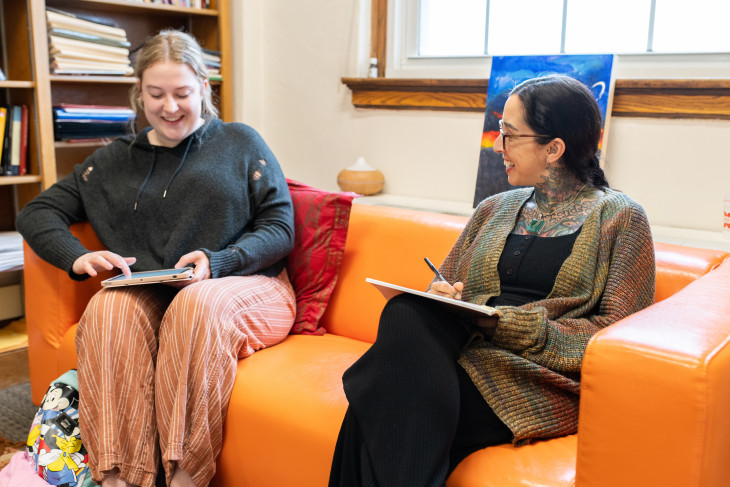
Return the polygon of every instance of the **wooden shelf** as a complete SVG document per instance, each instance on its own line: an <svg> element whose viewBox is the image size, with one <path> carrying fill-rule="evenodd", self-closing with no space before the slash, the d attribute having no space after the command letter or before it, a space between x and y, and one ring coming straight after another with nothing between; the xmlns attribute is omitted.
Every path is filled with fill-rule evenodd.
<svg viewBox="0 0 730 487"><path fill-rule="evenodd" d="M22 176L0 176L0 186L7 185L28 184L41 182L42 180L41 176L37 175L24 175Z"/></svg>
<svg viewBox="0 0 730 487"><path fill-rule="evenodd" d="M50 81L54 83L81 83L104 84L133 84L137 82L137 77L121 76L105 76L83 75L50 75Z"/></svg>
<svg viewBox="0 0 730 487"><path fill-rule="evenodd" d="M97 140L80 142L69 142L59 141L55 142L54 146L58 149L65 149L88 148L95 148L102 147L110 143L112 139L106 139L105 141L101 141Z"/></svg>
<svg viewBox="0 0 730 487"><path fill-rule="evenodd" d="M135 77L123 76L105 76L83 75L50 75L50 81L54 83L91 83L95 84L99 83L104 84L134 84L139 80ZM222 80L210 80L210 85L222 85Z"/></svg>
<svg viewBox="0 0 730 487"><path fill-rule="evenodd" d="M182 7L170 5L138 3L124 0L46 0L47 5L59 8L67 7L68 8L73 7L77 8L80 5L87 4L90 6L101 6L105 9L111 12L124 12L137 10L153 14L168 15L177 13L181 15L195 15L216 17L219 13L217 9L200 9L188 7Z"/></svg>
<svg viewBox="0 0 730 487"><path fill-rule="evenodd" d="M0 88L29 88L31 89L36 87L35 82L31 81L21 81L7 80L5 81L0 81Z"/></svg>

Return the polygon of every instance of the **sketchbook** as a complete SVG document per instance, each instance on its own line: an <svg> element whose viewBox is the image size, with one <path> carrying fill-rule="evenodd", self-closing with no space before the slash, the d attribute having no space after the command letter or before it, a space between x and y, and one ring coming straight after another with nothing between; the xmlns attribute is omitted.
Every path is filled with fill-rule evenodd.
<svg viewBox="0 0 730 487"><path fill-rule="evenodd" d="M440 302L453 310L453 311L462 315L475 317L496 315L496 309L492 307L467 302L440 296L385 282L369 278L365 281L376 287L387 300L403 293L407 293Z"/></svg>

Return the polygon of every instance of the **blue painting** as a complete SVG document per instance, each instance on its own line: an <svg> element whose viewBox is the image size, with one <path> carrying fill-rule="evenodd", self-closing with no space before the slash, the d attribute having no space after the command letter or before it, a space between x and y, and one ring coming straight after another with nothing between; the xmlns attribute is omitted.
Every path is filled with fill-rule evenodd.
<svg viewBox="0 0 730 487"><path fill-rule="evenodd" d="M602 118L602 135L599 147L601 151L601 160L605 159L605 147L613 90L613 76L614 56L610 54L602 55L562 55L540 56L496 56L492 58L492 64L487 93L486 107L474 201L474 208L485 198L513 188L508 181L501 155L494 152L494 143L499 134L498 124L501 119L504 105L512 89L519 83L528 79L551 74L565 74L581 81L591 89L597 100Z"/></svg>

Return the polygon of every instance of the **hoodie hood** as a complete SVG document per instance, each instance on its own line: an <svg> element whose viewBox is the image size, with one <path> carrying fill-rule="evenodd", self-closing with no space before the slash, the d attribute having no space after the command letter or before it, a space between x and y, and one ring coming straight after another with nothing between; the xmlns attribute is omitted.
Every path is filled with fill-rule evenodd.
<svg viewBox="0 0 730 487"><path fill-rule="evenodd" d="M152 152L153 156L147 175L138 190L136 196L133 207L133 212L137 210L139 199L153 174L157 165L158 154L162 151L169 151L172 153L177 153L182 152L179 163L169 180L160 198L165 198L174 180L185 164L186 160L191 148L199 148L208 132L208 129L215 124L220 123L220 119L215 119L207 118L201 127L184 139L176 146L171 148L153 145L149 141L148 135L153 127L147 127L138 134L129 134L119 138L120 141L129 144L130 157L133 157L133 150L141 150L147 152Z"/></svg>

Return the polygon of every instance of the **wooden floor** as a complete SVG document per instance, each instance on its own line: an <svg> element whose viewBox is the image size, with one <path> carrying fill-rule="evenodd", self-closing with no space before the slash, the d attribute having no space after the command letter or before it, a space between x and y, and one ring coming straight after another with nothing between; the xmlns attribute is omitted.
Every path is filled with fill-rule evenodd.
<svg viewBox="0 0 730 487"><path fill-rule="evenodd" d="M0 388L5 388L17 384L29 381L29 374L27 346L0 352Z"/></svg>

